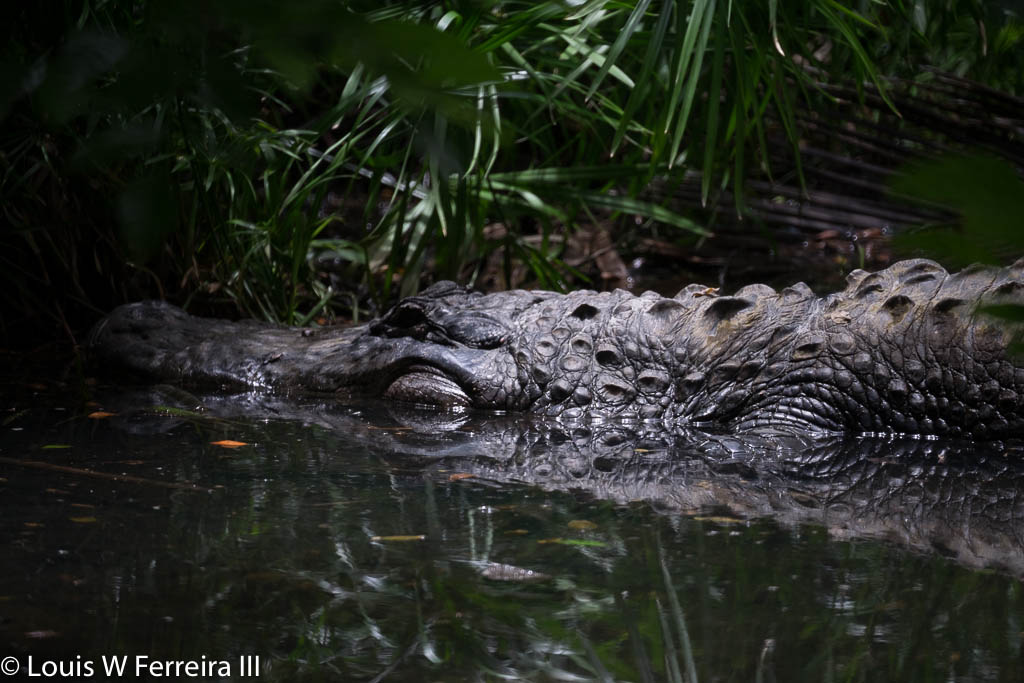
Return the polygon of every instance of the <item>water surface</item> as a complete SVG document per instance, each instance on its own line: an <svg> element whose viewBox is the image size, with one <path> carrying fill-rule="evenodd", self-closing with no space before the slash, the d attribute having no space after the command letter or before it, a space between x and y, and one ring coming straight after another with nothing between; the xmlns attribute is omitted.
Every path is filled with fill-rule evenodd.
<svg viewBox="0 0 1024 683"><path fill-rule="evenodd" d="M244 680L240 657L259 656L259 681L309 680L968 681L1023 679L1024 604L1017 569L1020 556L1015 470L986 469L980 497L966 497L928 462L955 468L965 454L922 443L924 464L908 465L905 444L870 446L883 486L854 488L826 504L807 471L789 473L792 482L763 473L741 444L719 439L681 455L678 440L619 428L555 429L426 413L398 419L379 403L353 407L252 397L191 397L174 391L94 391L91 406L54 385L12 387L0 437L0 544L0 657L13 656L22 667L102 665L103 657L229 664L228 680ZM948 500L955 514L932 513L934 498ZM893 526L890 501L905 522ZM212 443L226 440L246 444L232 448Z"/></svg>

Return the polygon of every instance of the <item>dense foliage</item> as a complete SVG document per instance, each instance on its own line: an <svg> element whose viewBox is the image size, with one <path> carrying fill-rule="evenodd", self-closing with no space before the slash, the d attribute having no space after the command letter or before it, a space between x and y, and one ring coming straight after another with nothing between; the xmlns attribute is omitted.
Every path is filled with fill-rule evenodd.
<svg viewBox="0 0 1024 683"><path fill-rule="evenodd" d="M24 3L4 10L16 34L7 42L0 72L0 209L3 213L0 271L8 300L21 302L1 320L5 336L24 332L26 321L44 311L47 328L63 327L71 338L103 309L140 296L164 296L187 304L198 296L206 308L301 324L336 311L352 314L415 290L425 275L471 283L490 276L498 287L528 282L555 289L585 277L564 254L574 226L617 216L698 238L706 230L699 220L642 196L651 179L698 175L701 203L720 202L723 187L737 212L744 213L744 180L753 172L772 176L771 140L781 130L799 176L802 115L836 99L827 84L845 84L888 100L891 77L926 81L934 75L924 65L976 79L1013 94L1021 89L1024 25L1007 3L974 0L735 2L723 0L354 2L309 0L299 3L181 0L65 2L46 5Z"/></svg>

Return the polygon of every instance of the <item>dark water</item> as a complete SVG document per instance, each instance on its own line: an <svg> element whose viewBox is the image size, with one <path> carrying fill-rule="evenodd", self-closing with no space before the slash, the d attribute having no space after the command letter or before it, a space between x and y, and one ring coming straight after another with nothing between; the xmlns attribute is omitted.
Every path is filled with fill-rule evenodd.
<svg viewBox="0 0 1024 683"><path fill-rule="evenodd" d="M14 657L21 669L11 680L27 680L27 670L71 673L55 679L105 680L104 658L127 657L125 680L133 680L139 662L193 662L209 680L320 680L939 681L1024 680L1024 597L1018 577L1017 484L989 476L979 499L970 501L919 473L923 490L904 494L909 476L886 475L884 486L854 491L842 504L814 507L805 484L795 506L749 487L780 488L779 480L751 473L736 445L722 479L694 467L681 474L671 440L633 442L601 433L601 446L521 433L510 442L509 431L450 416L422 415L402 423L378 405L353 409L206 397L207 412L187 414L191 398L173 392L97 393L93 406L49 388L22 389L3 413L0 473L0 657ZM690 497L647 496L627 485L545 486L504 481L485 467L531 467L543 451L560 457L567 442L598 471L610 448L630 448L630 462L663 486L694 489ZM878 510L877 497L892 498L914 524L883 534L888 512L866 521L851 500ZM961 509L951 517L914 511L929 492ZM969 530L966 552L933 528L943 525ZM1002 510L983 525L963 508ZM244 664L259 656L258 678L244 677ZM196 680L164 668L161 680ZM101 407L117 415L99 420L85 415ZM928 455L948 468L957 454ZM226 439L248 444L232 449L211 444ZM134 477L130 480L98 479L96 472ZM530 471L556 477L548 463ZM896 466L876 450L882 470ZM47 470L52 464L90 472Z"/></svg>

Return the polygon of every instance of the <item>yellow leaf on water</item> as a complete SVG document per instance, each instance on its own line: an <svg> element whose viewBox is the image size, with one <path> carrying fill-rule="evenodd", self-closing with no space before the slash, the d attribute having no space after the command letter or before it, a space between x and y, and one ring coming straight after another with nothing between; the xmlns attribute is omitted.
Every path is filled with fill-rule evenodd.
<svg viewBox="0 0 1024 683"><path fill-rule="evenodd" d="M238 441L230 440L223 440L211 442L212 445L216 445L224 448L228 448L232 449L240 447L250 445L247 443Z"/></svg>
<svg viewBox="0 0 1024 683"><path fill-rule="evenodd" d="M575 530L592 530L598 528L598 525L592 521L579 519L581 520L572 520L568 522L568 528Z"/></svg>
<svg viewBox="0 0 1024 683"><path fill-rule="evenodd" d="M109 412L103 411L95 411L86 416L91 419L103 419L111 417L116 415L116 413Z"/></svg>
<svg viewBox="0 0 1024 683"><path fill-rule="evenodd" d="M419 541L426 540L426 535L391 535L387 536L374 536L369 540L376 542L400 542Z"/></svg>
<svg viewBox="0 0 1024 683"><path fill-rule="evenodd" d="M525 535L529 533L529 531L525 529L512 529L504 532L505 534L514 535Z"/></svg>
<svg viewBox="0 0 1024 683"><path fill-rule="evenodd" d="M70 521L77 523L93 523L97 522L97 518L92 516L85 516L81 517L71 517Z"/></svg>

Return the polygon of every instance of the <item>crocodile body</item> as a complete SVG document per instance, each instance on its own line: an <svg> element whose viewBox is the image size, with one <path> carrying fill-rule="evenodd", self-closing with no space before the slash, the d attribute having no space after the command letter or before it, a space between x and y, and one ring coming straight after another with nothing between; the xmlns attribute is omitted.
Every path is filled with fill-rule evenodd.
<svg viewBox="0 0 1024 683"><path fill-rule="evenodd" d="M876 273L853 271L844 290L819 298L803 283L777 291L765 285L750 285L730 296L693 284L669 299L653 293L512 291L482 295L445 281L403 301L366 326L301 330L254 323L193 318L167 303L140 303L118 308L94 328L90 342L92 353L102 362L155 379L207 385L263 388L285 392L375 396L412 403L508 411L526 411L560 418L641 421L751 433L897 433L992 439L1024 436L1024 360L1009 353L1014 330L978 309L985 305L1024 302L1024 259L1007 268L973 267L951 275L933 261L905 260Z"/></svg>

